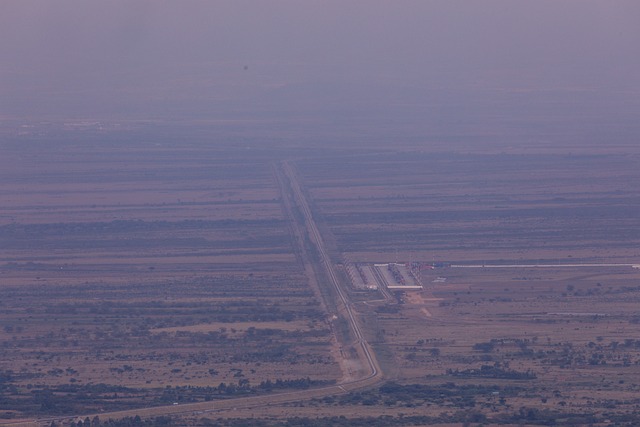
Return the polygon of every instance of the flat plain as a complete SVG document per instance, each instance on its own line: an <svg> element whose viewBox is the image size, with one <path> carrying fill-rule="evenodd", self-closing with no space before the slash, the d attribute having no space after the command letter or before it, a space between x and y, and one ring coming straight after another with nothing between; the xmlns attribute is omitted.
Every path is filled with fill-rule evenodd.
<svg viewBox="0 0 640 427"><path fill-rule="evenodd" d="M260 404L233 409L233 405L198 414L188 411L165 421L183 425L275 425L313 420L328 425L382 422L400 425L495 423L523 425L632 423L639 417L640 349L637 308L640 297L640 204L640 155L632 150L530 150L450 148L435 143L429 151L411 144L401 147L259 147L207 141L195 132L179 144L156 136L132 141L119 135L88 133L7 138L0 161L0 322L0 423L56 417L69 425L76 416L153 407L163 408L265 395ZM279 173L285 160L295 171L336 270L368 343L374 348L384 376L373 386L289 402L267 402L270 395L342 384L357 359L345 345L350 340L322 276L314 268L313 247L294 225L305 223L287 203ZM353 288L346 267L351 263L419 263L422 290L383 292Z"/></svg>

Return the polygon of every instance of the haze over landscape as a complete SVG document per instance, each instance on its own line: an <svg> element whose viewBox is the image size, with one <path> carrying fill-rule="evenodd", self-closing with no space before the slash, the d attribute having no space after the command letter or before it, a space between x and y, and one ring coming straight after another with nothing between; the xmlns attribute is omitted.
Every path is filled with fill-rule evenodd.
<svg viewBox="0 0 640 427"><path fill-rule="evenodd" d="M640 5L636 0L379 0L89 1L3 0L0 9L0 426L26 427L215 426L636 425L640 424L640 341L638 337L640 285Z"/></svg>
<svg viewBox="0 0 640 427"><path fill-rule="evenodd" d="M0 17L0 54L3 58L0 74L1 114L4 119L18 117L50 118L205 119L226 118L299 120L301 115L327 123L364 120L409 121L414 135L423 136L431 126L443 121L475 126L503 125L506 120L518 127L535 111L572 113L573 126L581 126L598 116L601 126L615 126L628 133L638 107L640 52L638 23L640 7L636 1L549 0L516 2L505 0L465 1L214 1L137 1L90 2L65 0L55 1L3 1Z"/></svg>

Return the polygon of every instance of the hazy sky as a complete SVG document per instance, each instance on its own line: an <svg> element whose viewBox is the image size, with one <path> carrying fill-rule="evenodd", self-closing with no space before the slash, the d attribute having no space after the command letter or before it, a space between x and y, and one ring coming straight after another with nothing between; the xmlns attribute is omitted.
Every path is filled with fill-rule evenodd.
<svg viewBox="0 0 640 427"><path fill-rule="evenodd" d="M357 1L249 0L172 1L154 0L0 0L0 116L34 115L72 117L133 114L139 117L176 114L183 115L260 105L278 105L284 110L302 105L319 109L324 106L419 102L422 93L441 90L468 93L479 90L540 91L600 91L638 95L640 91L640 0L361 0Z"/></svg>

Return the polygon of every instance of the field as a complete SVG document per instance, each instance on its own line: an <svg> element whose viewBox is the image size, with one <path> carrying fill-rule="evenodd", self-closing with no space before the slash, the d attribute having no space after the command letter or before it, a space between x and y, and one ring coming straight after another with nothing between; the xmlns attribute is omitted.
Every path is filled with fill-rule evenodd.
<svg viewBox="0 0 640 427"><path fill-rule="evenodd" d="M158 136L132 141L117 135L74 134L20 139L4 144L0 165L0 313L0 424L23 419L96 415L118 418L114 411L157 407L156 416L170 416L175 425L303 424L305 419L336 426L343 416L352 425L388 421L392 425L481 423L544 424L632 423L638 416L640 271L640 225L639 154L632 151L509 150L419 149L415 147L362 149L332 146L250 148L232 143L210 143L195 129L189 140L175 145ZM368 282L376 281L372 264L397 262L418 265L422 290L396 290L348 279L363 265ZM371 377L361 386L353 381L366 376L364 349L369 345L375 354ZM197 412L188 404L228 401ZM280 392L310 391L303 398L277 397ZM407 281L413 280L406 266L398 272ZM379 267L388 282L395 273ZM358 329L348 323L352 309ZM316 225L323 242L312 236ZM330 286L334 272L339 287Z"/></svg>
<svg viewBox="0 0 640 427"><path fill-rule="evenodd" d="M2 158L0 248L1 311L0 348L3 377L3 418L93 412L195 401L335 382L342 375L333 354L334 344L326 314L298 262L270 162L220 150L173 150L153 144L135 151L116 145L84 145L74 141L52 145L6 146Z"/></svg>

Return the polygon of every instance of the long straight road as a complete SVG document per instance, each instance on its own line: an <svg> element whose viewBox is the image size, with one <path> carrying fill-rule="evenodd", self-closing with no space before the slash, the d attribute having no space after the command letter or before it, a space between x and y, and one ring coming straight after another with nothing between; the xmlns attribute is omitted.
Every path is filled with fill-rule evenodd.
<svg viewBox="0 0 640 427"><path fill-rule="evenodd" d="M640 264L607 263L576 263L574 264L453 264L449 266L452 268L585 268L618 267L629 267L637 269L640 269Z"/></svg>
<svg viewBox="0 0 640 427"><path fill-rule="evenodd" d="M324 285L332 287L345 311L347 319L356 341L355 343L342 343L346 345L354 344L359 347L358 353L361 359L362 365L368 367L368 374L360 378L349 381L349 384L360 383L364 386L374 384L382 378L382 372L374 352L362 334L359 324L352 305L338 278L333 264L327 252L323 237L319 231L308 202L295 171L289 162L282 162L281 168L289 183L296 204L304 216L304 224L310 240L314 244L319 256L319 261L322 267L327 273L330 283ZM281 192L286 193L286 188Z"/></svg>

